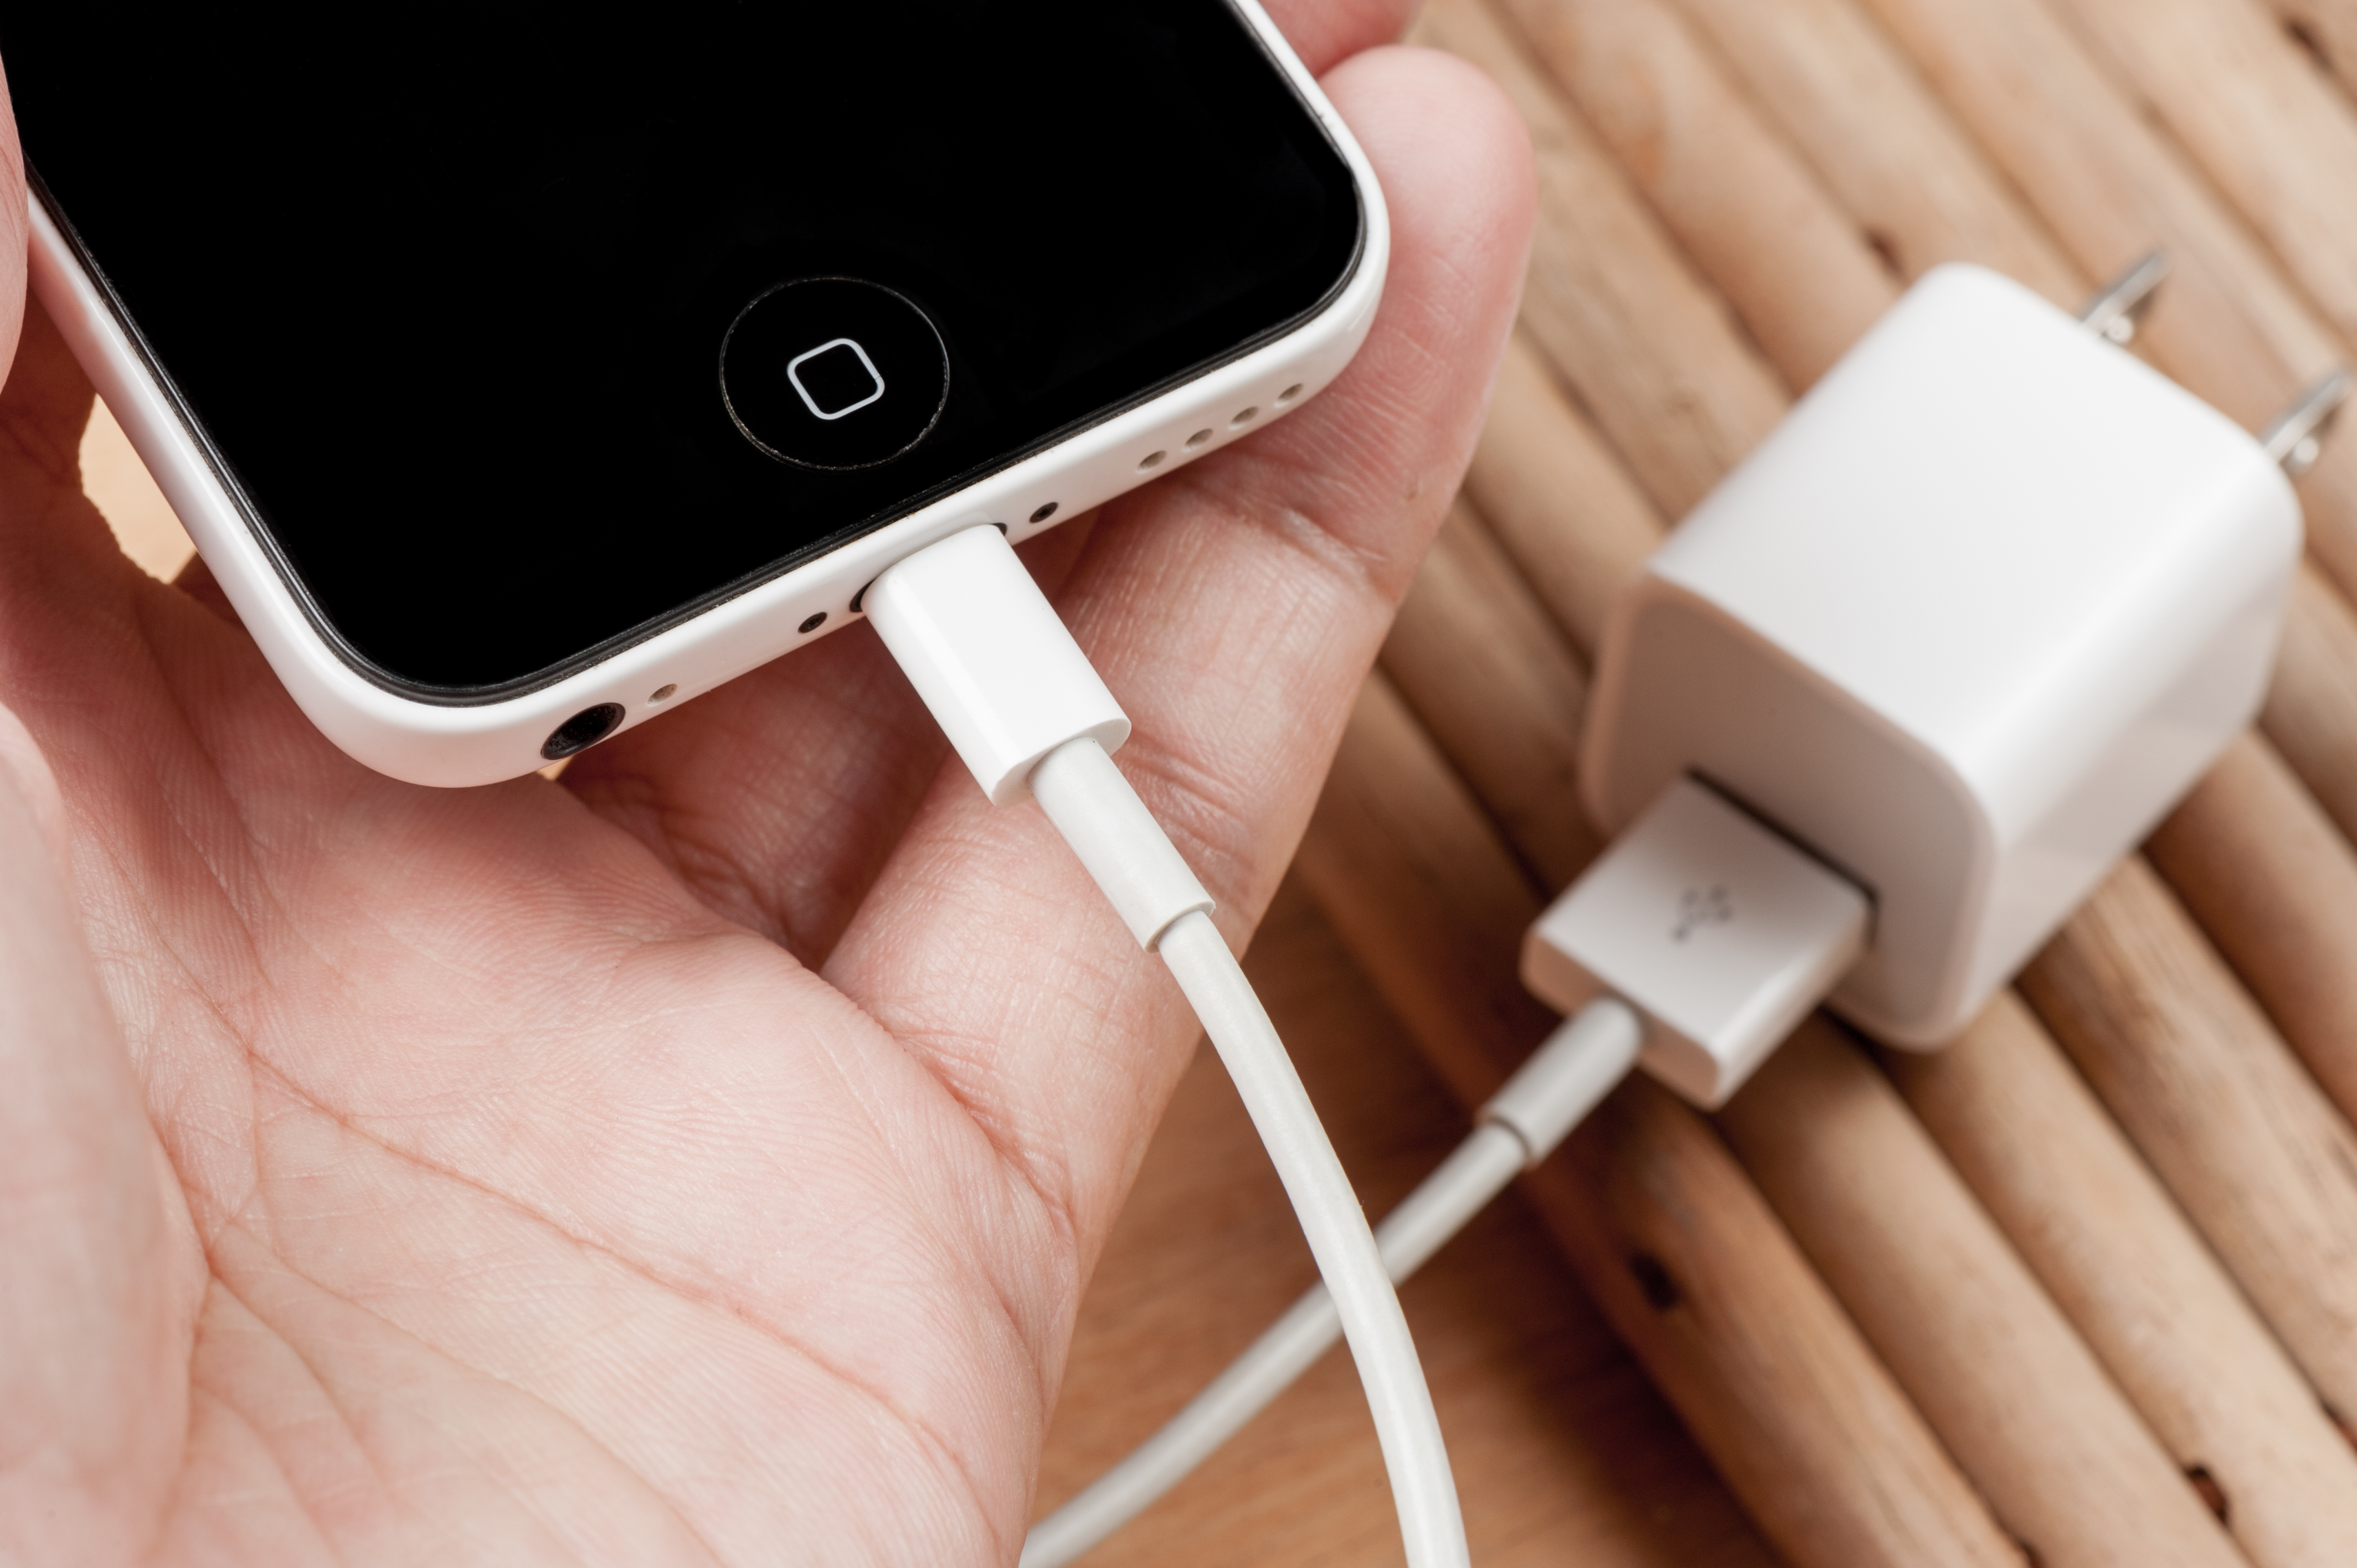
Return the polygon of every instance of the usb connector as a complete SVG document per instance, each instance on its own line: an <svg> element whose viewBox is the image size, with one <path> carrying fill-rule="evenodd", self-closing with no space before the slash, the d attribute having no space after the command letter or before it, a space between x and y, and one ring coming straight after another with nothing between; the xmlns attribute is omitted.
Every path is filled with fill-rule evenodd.
<svg viewBox="0 0 2357 1568"><path fill-rule="evenodd" d="M1679 1093L1708 1110L1724 1103L1811 1009L1827 995L1865 952L1873 906L1857 886L1697 780L1675 781L1541 918L1525 937L1522 975L1533 993L1568 1015L1602 992L1618 996L1645 1018L1648 1035L1640 1064Z"/></svg>

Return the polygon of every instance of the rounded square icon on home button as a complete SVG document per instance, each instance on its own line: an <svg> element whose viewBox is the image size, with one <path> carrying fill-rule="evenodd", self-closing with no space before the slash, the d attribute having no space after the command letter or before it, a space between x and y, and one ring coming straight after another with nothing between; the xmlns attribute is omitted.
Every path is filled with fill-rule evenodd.
<svg viewBox="0 0 2357 1568"><path fill-rule="evenodd" d="M794 357L787 365L788 379L812 414L822 421L832 422L878 402L885 392L884 381L865 349L854 338L839 337Z"/></svg>
<svg viewBox="0 0 2357 1568"><path fill-rule="evenodd" d="M815 277L778 284L749 301L732 322L719 347L718 390L727 415L746 439L769 456L791 466L835 471L874 467L904 454L931 434L947 403L951 368L942 338L924 311L897 290L854 277Z"/></svg>

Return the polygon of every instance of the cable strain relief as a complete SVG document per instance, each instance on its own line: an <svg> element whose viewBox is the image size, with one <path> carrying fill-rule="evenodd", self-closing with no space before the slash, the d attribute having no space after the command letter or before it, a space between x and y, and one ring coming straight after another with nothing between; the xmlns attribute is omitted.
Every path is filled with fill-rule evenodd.
<svg viewBox="0 0 2357 1568"><path fill-rule="evenodd" d="M1543 1161L1627 1074L1637 1059L1644 1036L1644 1024L1636 1012L1615 996L1598 996L1555 1030L1540 1047L1477 1112L1477 1121L1502 1125L1522 1142L1527 1153L1525 1169Z"/></svg>
<svg viewBox="0 0 2357 1568"><path fill-rule="evenodd" d="M1030 771L1029 789L1143 948L1153 951L1171 924L1190 911L1211 912L1216 906L1097 739L1083 735L1053 749Z"/></svg>

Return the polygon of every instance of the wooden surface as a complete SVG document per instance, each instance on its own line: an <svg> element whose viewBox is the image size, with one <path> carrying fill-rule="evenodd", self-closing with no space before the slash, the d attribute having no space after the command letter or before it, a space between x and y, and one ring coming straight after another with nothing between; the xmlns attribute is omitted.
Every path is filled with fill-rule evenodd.
<svg viewBox="0 0 2357 1568"><path fill-rule="evenodd" d="M1716 1125L1640 1081L1405 1293L1451 1439L1478 1562L1867 1564L2192 1563L2301 1568L2357 1562L2357 1448L2333 1420L2357 1402L2357 437L2343 436L2301 489L2312 541L2262 724L1948 1057L1877 1052L1817 1023ZM1539 149L1540 219L1525 307L1467 489L1361 699L1301 857L1248 961L1372 1210L1393 1202L1463 1133L1463 1117L1552 1022L1513 981L1522 927L1598 848L1571 793L1589 666L1613 586L1917 275L1948 259L1996 265L2061 305L2156 245L2175 263L2136 350L2246 425L2261 424L2357 336L2357 11L2351 0L1431 0L1415 35L1489 70L1525 116ZM1040 1483L1050 1506L1174 1410L1310 1278L1306 1252L1213 1058L1186 1080L1091 1291ZM1399 1554L1372 1433L1346 1359L1334 1357L1096 1562L1386 1563ZM109 419L84 444L87 484L136 559L168 576L188 546Z"/></svg>
<svg viewBox="0 0 2357 1568"><path fill-rule="evenodd" d="M1883 1076L1852 1042L1821 1017L1804 1024L1719 1115L1731 1144L1861 1327L2009 1529L2034 1546L2040 1562L2231 1565L2237 1559L2227 1536L2161 1445Z"/></svg>
<svg viewBox="0 0 2357 1568"><path fill-rule="evenodd" d="M2035 1017L2009 996L1986 1011L1962 1040L1938 1055L1889 1052L1882 1060L1906 1100L2158 1437L2202 1487L2257 1562L2357 1562L2357 1489L2349 1485L2348 1446L2288 1356L2247 1305L2185 1218Z"/></svg>

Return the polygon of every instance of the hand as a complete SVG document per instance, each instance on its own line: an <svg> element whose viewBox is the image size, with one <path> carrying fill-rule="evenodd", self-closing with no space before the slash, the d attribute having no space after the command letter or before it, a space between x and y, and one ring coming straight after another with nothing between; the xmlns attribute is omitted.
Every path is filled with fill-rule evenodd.
<svg viewBox="0 0 2357 1568"><path fill-rule="evenodd" d="M441 793L394 783L351 763L312 731L201 575L167 587L126 564L81 491L75 459L91 392L38 307L28 311L1 407L0 955L0 1563L143 1562L1011 1563L1080 1294L1197 1030L1173 984L1132 942L1033 807L990 809L865 627L848 629L585 755L562 779ZM1245 940L1300 833L1352 695L1463 467L1520 282L1532 194L1523 131L1489 85L1454 60L1368 45L1399 27L1398 0L1278 7L1379 167L1397 226L1391 285L1372 339L1340 384L1298 413L1046 540L1031 560L1137 725L1121 762L1216 896L1231 941ZM21 285L0 278L0 354L15 336ZM22 256L22 185L5 212Z"/></svg>

